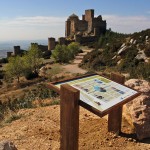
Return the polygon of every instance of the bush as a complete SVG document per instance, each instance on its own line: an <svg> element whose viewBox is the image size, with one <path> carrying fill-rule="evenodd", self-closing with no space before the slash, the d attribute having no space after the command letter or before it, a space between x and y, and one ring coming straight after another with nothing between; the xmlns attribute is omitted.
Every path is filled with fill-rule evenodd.
<svg viewBox="0 0 150 150"><path fill-rule="evenodd" d="M52 56L55 60L56 62L63 63L69 63L69 61L74 59L74 58L80 51L79 44L75 42L73 42L68 45L69 46L63 45L57 45L54 50L52 54Z"/></svg>
<svg viewBox="0 0 150 150"><path fill-rule="evenodd" d="M148 46L145 50L144 52L147 57L150 57L150 46Z"/></svg>
<svg viewBox="0 0 150 150"><path fill-rule="evenodd" d="M7 114L9 109L9 112L15 112L20 109L25 108L33 108L37 106L33 103L36 99L37 100L41 101L41 107L43 103L44 105L44 99L48 98L52 99L52 101L50 105L53 104L57 104L60 102L56 101L56 99L58 96L58 94L52 90L48 89L45 84L42 84L38 85L33 89L28 90L23 93L25 94L20 97L16 98L13 99L8 97L6 101L2 102L0 100L0 121L4 119L5 114ZM9 119L9 120L13 120L17 117L14 116Z"/></svg>
<svg viewBox="0 0 150 150"><path fill-rule="evenodd" d="M141 62L140 64L139 62L139 65L133 69L130 70L130 77L133 78L143 78L149 81L150 81L150 63L147 63L145 64Z"/></svg>
<svg viewBox="0 0 150 150"><path fill-rule="evenodd" d="M30 72L26 72L25 74L25 78L28 80L31 80L38 77L38 73L34 73L29 71Z"/></svg>
<svg viewBox="0 0 150 150"><path fill-rule="evenodd" d="M0 79L3 79L4 77L4 71L0 70Z"/></svg>
<svg viewBox="0 0 150 150"><path fill-rule="evenodd" d="M0 63L8 63L8 59L6 58L2 58L1 60L0 58Z"/></svg>
<svg viewBox="0 0 150 150"><path fill-rule="evenodd" d="M49 59L51 55L51 51L44 51L46 52L42 52L44 53L42 54L44 59Z"/></svg>

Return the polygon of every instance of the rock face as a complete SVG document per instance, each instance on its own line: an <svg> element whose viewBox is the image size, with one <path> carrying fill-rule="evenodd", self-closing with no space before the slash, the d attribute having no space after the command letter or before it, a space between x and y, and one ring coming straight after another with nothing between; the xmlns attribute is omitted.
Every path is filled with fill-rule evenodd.
<svg viewBox="0 0 150 150"><path fill-rule="evenodd" d="M129 112L131 116L133 124L134 125L137 136L138 139L141 140L145 138L146 138L150 137L150 83L144 80L133 79L129 79L125 84L130 87L135 89L141 92L142 94L138 97L132 101L126 104L126 108Z"/></svg>
<svg viewBox="0 0 150 150"><path fill-rule="evenodd" d="M0 150L17 150L17 149L14 144L10 141L3 141L1 142L0 143Z"/></svg>

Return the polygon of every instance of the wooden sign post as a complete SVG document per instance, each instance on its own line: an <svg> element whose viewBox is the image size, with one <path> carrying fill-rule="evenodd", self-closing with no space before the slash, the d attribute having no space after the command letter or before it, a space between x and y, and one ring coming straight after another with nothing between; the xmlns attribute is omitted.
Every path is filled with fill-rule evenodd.
<svg viewBox="0 0 150 150"><path fill-rule="evenodd" d="M109 112L108 117L108 131L110 132L114 132L115 134L119 134L121 132L122 116L122 106L119 106L115 108ZM111 80L112 80L118 83L123 84L124 84L125 80L125 76L119 75L121 74L112 73L111 76Z"/></svg>
<svg viewBox="0 0 150 150"><path fill-rule="evenodd" d="M60 90L60 99L61 97L60 106L60 130L61 134L60 141L61 141L60 146L61 150L78 150L78 143L79 125L79 103L78 105L79 97L79 90L76 89L67 84L62 84Z"/></svg>
<svg viewBox="0 0 150 150"><path fill-rule="evenodd" d="M108 131L111 132L118 134L121 132L122 114L122 106L126 103L132 100L136 97L140 95L140 93L123 85L125 80L125 77L119 74L113 73L111 75L111 80L97 74L91 75L86 76L72 79L53 83L48 84L48 87L53 90L60 94L60 134L61 132L60 139L60 149L63 150L78 150L79 128L79 106L81 106L95 114L99 116L100 117L102 117L108 114Z"/></svg>

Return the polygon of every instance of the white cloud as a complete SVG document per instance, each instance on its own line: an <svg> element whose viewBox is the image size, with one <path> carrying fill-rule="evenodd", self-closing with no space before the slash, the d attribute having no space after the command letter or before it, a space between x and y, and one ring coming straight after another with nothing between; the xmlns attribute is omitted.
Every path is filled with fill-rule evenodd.
<svg viewBox="0 0 150 150"><path fill-rule="evenodd" d="M36 16L34 17L20 17L12 19L10 19L0 20L0 25L9 26L18 26L27 25L32 26L30 25L36 26L34 25L38 26L53 25L59 25L64 23L66 19L65 17L50 17L40 16Z"/></svg>
<svg viewBox="0 0 150 150"><path fill-rule="evenodd" d="M103 15L103 20L104 18L107 22L108 28L110 28L114 31L120 32L123 33L131 33L140 31L145 29L150 28L150 17L144 16L127 16L111 15Z"/></svg>
<svg viewBox="0 0 150 150"><path fill-rule="evenodd" d="M16 40L20 40L41 39L45 39L49 37L50 36L56 37L56 38L60 36L64 36L65 20L67 19L64 17L50 17L40 16L36 16L34 17L20 17L12 19L6 19L0 20L0 40L9 40L13 39Z"/></svg>
<svg viewBox="0 0 150 150"><path fill-rule="evenodd" d="M0 40L20 40L42 39L46 39L49 37L54 37L59 38L57 37L65 36L65 21L68 17L61 17L41 16L34 16L32 17L20 17L9 19L0 19ZM115 31L123 33L131 33L143 30L149 28L150 28L150 17L148 16L129 16L109 15L102 15L103 19L105 19L107 23L107 28L111 28L114 32Z"/></svg>

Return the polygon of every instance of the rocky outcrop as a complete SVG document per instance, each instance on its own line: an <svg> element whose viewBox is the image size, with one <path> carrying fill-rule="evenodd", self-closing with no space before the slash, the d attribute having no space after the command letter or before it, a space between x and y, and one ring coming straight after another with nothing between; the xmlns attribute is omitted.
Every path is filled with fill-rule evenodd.
<svg viewBox="0 0 150 150"><path fill-rule="evenodd" d="M14 144L10 141L1 141L0 144L0 150L17 150L17 149Z"/></svg>
<svg viewBox="0 0 150 150"><path fill-rule="evenodd" d="M146 80L130 79L125 84L130 87L135 89L141 92L142 94L138 97L132 101L128 103L127 103L125 107L127 111L128 112L130 113L133 124L134 125L137 136L138 139L141 140L145 138L146 138L150 137L150 86L149 82L145 81Z"/></svg>

